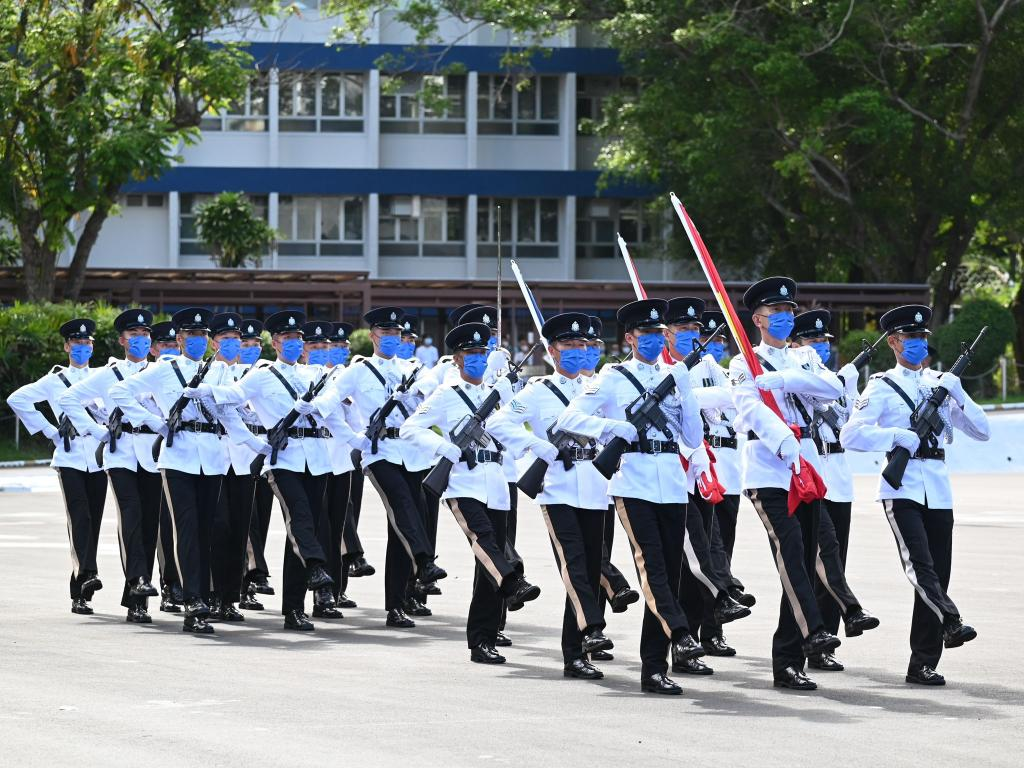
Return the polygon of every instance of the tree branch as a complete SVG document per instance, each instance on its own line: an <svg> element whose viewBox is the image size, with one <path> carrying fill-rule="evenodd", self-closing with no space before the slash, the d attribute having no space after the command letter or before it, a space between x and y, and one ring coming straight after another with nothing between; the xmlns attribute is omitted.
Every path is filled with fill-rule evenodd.
<svg viewBox="0 0 1024 768"><path fill-rule="evenodd" d="M841 38L854 10L856 0L850 0L849 6L846 13L839 27L834 36L833 36L820 46L808 52L801 53L800 56L806 58L816 55L830 48Z"/></svg>

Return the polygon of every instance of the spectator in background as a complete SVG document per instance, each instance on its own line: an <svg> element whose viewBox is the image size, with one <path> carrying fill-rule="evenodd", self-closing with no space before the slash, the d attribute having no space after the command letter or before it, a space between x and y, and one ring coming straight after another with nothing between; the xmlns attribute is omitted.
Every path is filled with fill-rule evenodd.
<svg viewBox="0 0 1024 768"><path fill-rule="evenodd" d="M432 345L432 337L428 336L423 339L422 343L415 351L415 356L426 368L432 368L437 363L439 355L437 348Z"/></svg>
<svg viewBox="0 0 1024 768"><path fill-rule="evenodd" d="M516 364L520 363L525 359L530 350L530 346L528 342L522 341L519 345L518 349L514 355L514 361Z"/></svg>

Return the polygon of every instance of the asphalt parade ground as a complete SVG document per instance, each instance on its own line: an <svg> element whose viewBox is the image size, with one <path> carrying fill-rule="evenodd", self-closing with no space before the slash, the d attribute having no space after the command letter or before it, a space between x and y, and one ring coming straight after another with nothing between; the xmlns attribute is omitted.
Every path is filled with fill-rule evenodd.
<svg viewBox="0 0 1024 768"><path fill-rule="evenodd" d="M759 600L751 617L727 626L727 639L740 653L732 659L705 659L716 669L712 677L673 676L685 689L681 698L639 693L639 604L610 617L606 633L616 642L615 660L601 664L606 679L595 683L564 679L558 642L565 595L537 506L520 496L519 546L529 578L544 589L540 599L509 617L507 663L499 668L470 664L463 630L474 570L470 548L449 513L442 507L437 561L451 574L430 604L436 614L407 631L385 629L382 605L386 515L376 494L367 486L360 531L376 576L351 580L348 595L359 603L339 622L317 621L314 633L283 632L279 596L265 598L267 610L201 638L182 633L180 617L155 611L150 626L126 625L120 604L120 575L114 503L109 493L98 558L105 589L95 595L93 616L71 615L67 587L70 561L63 504L50 468L0 470L0 765L11 766L426 766L673 765L923 765L1020 766L1024 744L1024 674L1019 656L1024 629L1024 515L1021 511L1024 479L1020 474L957 475L953 482L957 503L951 595L980 637L962 648L946 651L939 668L948 680L946 688L919 688L905 683L912 595L870 477L857 477L848 573L851 586L882 626L844 643L836 654L848 667L844 673L811 672L820 690L801 694L772 688L769 655L781 591L762 525L743 500L733 569ZM283 529L276 509L268 549L273 584L279 587ZM620 528L612 557L636 586L635 570Z"/></svg>

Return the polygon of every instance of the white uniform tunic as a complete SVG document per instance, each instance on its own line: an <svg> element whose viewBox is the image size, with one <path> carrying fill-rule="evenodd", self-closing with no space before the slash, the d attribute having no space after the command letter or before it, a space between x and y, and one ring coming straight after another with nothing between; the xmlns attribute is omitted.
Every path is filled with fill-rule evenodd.
<svg viewBox="0 0 1024 768"><path fill-rule="evenodd" d="M186 383L190 382L203 363L183 356L161 360L111 388L110 395L114 403L121 408L126 419L134 424L145 424L156 431L163 426L172 408L185 389L175 371L175 365ZM229 455L218 434L184 429L175 433L171 447L165 438L161 446L156 467L192 474L222 475L227 473L230 463ZM217 408L212 401L201 401L207 413L214 417L212 422L202 411L198 401L192 399L182 412L182 422L220 423L232 439L238 441L249 440L253 437L238 415L234 408ZM224 362L214 361L203 381L211 386L232 383L234 378L229 367ZM140 402L151 397L160 409L162 416L157 416L145 408Z"/></svg>
<svg viewBox="0 0 1024 768"><path fill-rule="evenodd" d="M747 441L743 450L741 464L741 485L744 490L769 487L783 489L790 488L792 469L776 455L785 437L794 435L789 425L808 426L796 405L795 397L808 396L831 400L839 398L844 390L836 374L825 368L813 348L776 348L762 342L753 351L784 376L784 388L771 391L784 417L785 423L764 403L743 356L737 354L730 362L730 376L733 386L733 399L737 412L737 429L754 432L760 439ZM800 441L801 455L820 472L821 464L814 441L808 436ZM800 400L806 412L811 410L805 401Z"/></svg>
<svg viewBox="0 0 1024 768"><path fill-rule="evenodd" d="M825 499L835 502L850 502L854 501L852 472L849 467L845 453L831 453L820 456L821 474L827 488ZM849 382L840 376L840 380L844 387L844 395L841 399L830 402L817 401L814 406L824 408L831 408L837 416L840 427L846 423L853 405L858 396L857 382L859 377L851 376ZM838 443L841 437L823 420L818 427L819 439L827 443Z"/></svg>
<svg viewBox="0 0 1024 768"><path fill-rule="evenodd" d="M353 470L352 453L353 449L349 442L344 439L332 436L327 442L332 474L339 475ZM341 416L352 432L358 433L364 431L366 425L360 422L358 412L352 404L344 401L341 405ZM329 386L331 382L346 370L346 366L337 365L327 370Z"/></svg>
<svg viewBox="0 0 1024 768"><path fill-rule="evenodd" d="M80 433L95 428L95 423L86 410L86 406L100 400L107 415L117 407L110 394L112 389L119 381L118 374L126 379L147 368L149 364L145 360L137 362L111 359L106 366L94 370L91 375L78 382L59 396L58 403ZM157 472L157 466L152 456L152 445L156 438L156 434L134 434L124 431L118 439L115 452L111 452L109 444L103 451L103 469L125 469L136 471L140 468L149 472ZM146 405L147 415L158 415L156 405L150 401ZM144 426L145 422L134 423L125 415L121 421L131 423L136 427Z"/></svg>
<svg viewBox="0 0 1024 768"><path fill-rule="evenodd" d="M36 403L47 402L58 420L64 413L58 399L69 390L68 382L72 385L89 377L95 369L58 365L38 380L22 386L9 396L7 402L10 408L15 412L30 434L41 432L54 434L57 426L49 422L42 412L35 408ZM70 450L65 452L63 440L55 437L56 446L50 467L62 467L84 471L94 472L100 469L95 460L95 452L99 442L94 436L83 430L79 430L78 436L70 440ZM101 401L94 400L86 405L97 419L105 420L107 415ZM90 418L93 424L99 423Z"/></svg>
<svg viewBox="0 0 1024 768"><path fill-rule="evenodd" d="M939 384L939 373L931 369L911 370L899 364L885 373L873 375L855 405L849 420L841 431L840 439L845 449L863 451L890 451L894 445L894 437L898 430L910 428L911 407L882 377L890 379L918 406ZM908 499L934 509L953 509L953 500L947 467L944 460L910 458L900 489L895 489L880 476L877 499ZM941 410L947 425L983 442L989 438L989 426L986 413L967 395L963 408L949 397ZM946 439L952 441L952 432L947 430Z"/></svg>
<svg viewBox="0 0 1024 768"><path fill-rule="evenodd" d="M731 385L727 373L711 355L705 355L690 371L694 394L700 406L708 436L724 438L735 437L735 430L732 425L736 412L733 405ZM714 469L725 494L739 494L741 490L740 454L737 448L711 446L715 459Z"/></svg>
<svg viewBox="0 0 1024 768"><path fill-rule="evenodd" d="M271 370L275 370L288 381L293 391L299 396L307 391L311 383L315 384L307 367L278 361L255 368L236 382L212 386L213 402L223 406L237 406L248 401L264 427L270 430L293 409L296 399ZM301 473L308 469L313 476L331 472L330 458L323 438L311 437L289 437L286 447L278 453L276 464L271 465L269 456L264 463L263 472L278 469ZM313 416L301 417L294 426L298 428L320 427ZM331 433L345 441L354 442L357 438L351 430Z"/></svg>
<svg viewBox="0 0 1024 768"><path fill-rule="evenodd" d="M682 391L673 391L660 405L672 434L665 434L654 428L648 429L647 436L653 440L675 440L679 446L679 453L671 452L656 454L625 453L608 486L608 493L615 497L635 498L661 504L685 504L688 499L687 478L679 460L679 455L688 456L702 444L703 433L698 404L690 387ZM606 366L599 377L588 380L582 395L577 397L556 421L556 427L606 442L609 428L614 421L625 421L625 410L640 394L631 382L612 366ZM663 363L645 364L634 358L622 363L647 391L653 391L671 372Z"/></svg>
<svg viewBox="0 0 1024 768"><path fill-rule="evenodd" d="M239 443L229 439L227 443L227 448L230 459L230 464L236 475L250 475L250 467L257 454L248 443ZM236 409L239 416L247 427L257 427L261 426L259 419L249 403L244 403ZM253 367L243 362L228 366L232 380L237 381L250 373ZM269 361L257 361L254 366L259 367L261 363L269 363Z"/></svg>
<svg viewBox="0 0 1024 768"><path fill-rule="evenodd" d="M476 407L483 402L493 389L485 385L474 385L460 379L458 384L442 386L433 392L401 426L400 440L430 463L439 455L438 449L448 441L449 433L472 411L455 389L461 390ZM442 500L452 498L473 498L493 510L506 511L510 509L509 485L502 466L494 462L478 462L471 470L465 461L455 463L450 475L448 487L441 496ZM440 429L444 437L433 431L434 426Z"/></svg>
<svg viewBox="0 0 1024 768"><path fill-rule="evenodd" d="M530 451L534 444L547 442L547 430L554 425L566 406L544 381L555 387L570 401L582 393L587 380L581 376L570 378L555 373L531 379L507 406L503 407L489 422L489 430L516 459L525 456L524 469L532 465L535 458ZM566 505L581 509L605 511L608 504L607 489L608 481L599 473L590 460L578 460L568 471L560 460L556 460L547 470L542 491L535 500L542 505Z"/></svg>

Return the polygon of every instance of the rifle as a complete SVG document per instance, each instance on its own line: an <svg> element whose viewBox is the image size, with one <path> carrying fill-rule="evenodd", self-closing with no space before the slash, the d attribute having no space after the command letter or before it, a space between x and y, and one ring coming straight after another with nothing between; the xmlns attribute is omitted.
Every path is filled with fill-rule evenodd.
<svg viewBox="0 0 1024 768"><path fill-rule="evenodd" d="M725 324L720 324L712 334L702 343L696 340L693 350L685 356L681 363L686 366L687 370L691 369L701 360L708 345L718 336L724 332L725 328Z"/></svg>
<svg viewBox="0 0 1024 768"><path fill-rule="evenodd" d="M917 406L911 416L911 429L918 435L922 444L940 434L945 427L939 412L949 393L945 387L939 386L934 389L930 396ZM890 486L897 489L901 487L903 478L911 456L910 452L902 446L897 446L888 455L888 462L881 475ZM958 377L966 370L978 345L988 330L988 326L984 326L969 347L965 342L961 342L961 353L948 372Z"/></svg>
<svg viewBox="0 0 1024 768"><path fill-rule="evenodd" d="M399 404L398 396L407 393L416 380L421 367L417 367L407 379L404 375L401 382L389 398L381 407L377 409L371 417L364 433L371 443L371 454L376 455L379 442L382 434L386 428L386 420Z"/></svg>
<svg viewBox="0 0 1024 768"><path fill-rule="evenodd" d="M104 445L109 445L109 452L112 453L116 452L117 441L120 437L122 433L122 425L121 418L123 414L119 407L115 407L108 416L107 422L108 440L99 442L95 454L95 458L97 465L102 466L102 458Z"/></svg>
<svg viewBox="0 0 1024 768"><path fill-rule="evenodd" d="M822 423L829 426L837 438L842 425L840 421L840 415L833 405L814 405L815 417L811 427L816 435ZM862 349L850 363L860 371L869 363L882 339L888 338L888 334L883 334L870 345L862 338Z"/></svg>
<svg viewBox="0 0 1024 768"><path fill-rule="evenodd" d="M271 449L270 461L271 465L275 465L280 451L286 447L288 442L288 431L301 416L293 408L268 431L267 439ZM310 402L325 386L332 372L328 371L315 385L311 382L308 389L302 396L303 401ZM260 475L266 458L265 454L259 453L250 464L250 473L256 476Z"/></svg>
<svg viewBox="0 0 1024 768"><path fill-rule="evenodd" d="M79 434L66 414L62 414L58 420L58 436L63 440L63 450L70 453L71 447L71 439L76 438Z"/></svg>
<svg viewBox="0 0 1024 768"><path fill-rule="evenodd" d="M172 447L175 433L180 429L182 421L182 413L191 400L182 393L172 406L167 416L167 436L165 442L163 436L158 435L152 446L153 461L158 461L161 445L164 441L168 448ZM187 386L193 389L201 384L215 359L211 356L197 371Z"/></svg>
<svg viewBox="0 0 1024 768"><path fill-rule="evenodd" d="M888 333L883 333L874 343L869 345L866 340L862 339L862 349L850 363L859 370L862 370L872 358L880 342L888 337Z"/></svg>
<svg viewBox="0 0 1024 768"><path fill-rule="evenodd" d="M451 442L458 446L463 453L463 458L471 470L476 464L475 458L467 452L472 446L486 447L488 439L484 427L484 422L497 407L500 402L500 394L497 389L493 389L475 411L462 419L450 433ZM423 486L439 498L447 487L454 462L443 456L427 475L423 482ZM505 377L513 384L518 381L518 373L540 344L535 344L520 363L511 365Z"/></svg>

